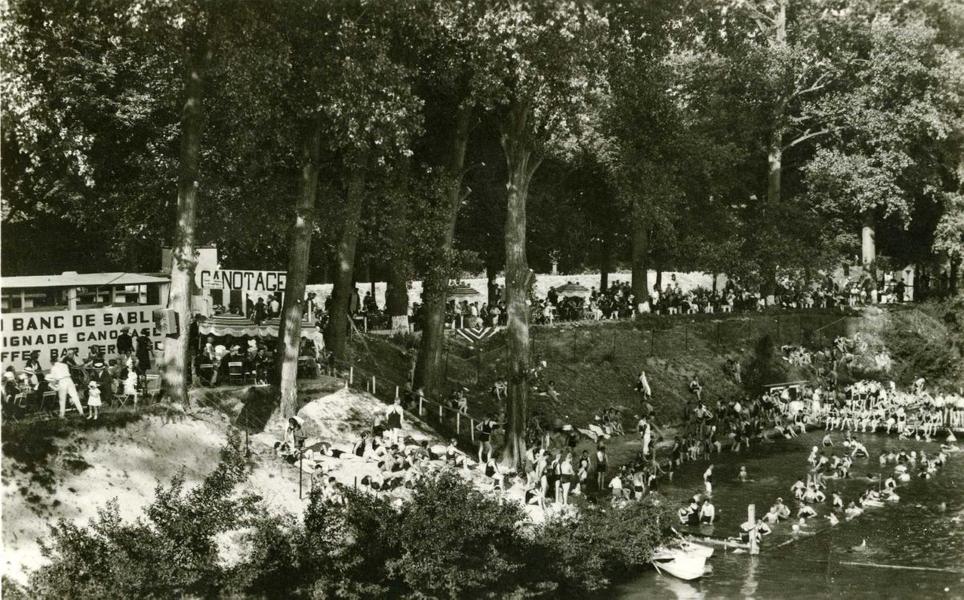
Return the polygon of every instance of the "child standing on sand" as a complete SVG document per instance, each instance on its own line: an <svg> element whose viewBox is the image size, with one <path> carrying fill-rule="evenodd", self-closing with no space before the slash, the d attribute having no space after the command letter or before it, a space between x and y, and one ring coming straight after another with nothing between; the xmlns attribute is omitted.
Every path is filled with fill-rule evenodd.
<svg viewBox="0 0 964 600"><path fill-rule="evenodd" d="M87 419L97 420L99 416L99 408L102 404L101 397L101 391L97 382L95 381L90 381L88 385L88 406L89 410Z"/></svg>

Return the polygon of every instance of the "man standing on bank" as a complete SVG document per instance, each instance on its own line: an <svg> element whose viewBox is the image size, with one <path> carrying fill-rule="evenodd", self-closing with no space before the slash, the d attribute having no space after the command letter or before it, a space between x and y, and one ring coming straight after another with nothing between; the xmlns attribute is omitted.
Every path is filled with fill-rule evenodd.
<svg viewBox="0 0 964 600"><path fill-rule="evenodd" d="M128 357L133 353L134 349L132 336L129 334L130 328L126 326L121 328L121 332L118 336L117 341L117 353L126 359Z"/></svg>
<svg viewBox="0 0 964 600"><path fill-rule="evenodd" d="M51 368L47 378L58 393L60 411L59 415L61 419L65 418L67 397L68 395L81 416L84 416L84 411L75 385L72 379L69 367L65 361L64 354L60 354Z"/></svg>

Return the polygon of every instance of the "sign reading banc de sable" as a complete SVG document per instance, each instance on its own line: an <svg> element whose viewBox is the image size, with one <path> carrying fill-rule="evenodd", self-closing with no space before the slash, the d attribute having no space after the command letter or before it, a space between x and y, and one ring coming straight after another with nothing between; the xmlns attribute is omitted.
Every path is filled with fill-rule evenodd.
<svg viewBox="0 0 964 600"><path fill-rule="evenodd" d="M195 284L202 289L219 289L269 292L284 291L286 282L286 271L263 271L229 270L220 269L218 270L197 270L195 276Z"/></svg>
<svg viewBox="0 0 964 600"><path fill-rule="evenodd" d="M163 336L153 325L153 311L161 307L156 305L137 306L68 311L48 311L24 313L7 313L0 316L0 342L0 360L5 364L24 362L34 350L41 352L41 364L46 365L68 349L75 348L85 357L91 350L110 356L116 354L116 340L123 327L129 327L131 335L147 335L153 340L155 351L160 349Z"/></svg>

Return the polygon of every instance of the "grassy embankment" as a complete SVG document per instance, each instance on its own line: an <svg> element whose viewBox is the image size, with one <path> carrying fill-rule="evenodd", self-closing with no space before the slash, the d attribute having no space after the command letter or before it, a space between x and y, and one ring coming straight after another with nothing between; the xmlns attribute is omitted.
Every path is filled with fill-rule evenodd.
<svg viewBox="0 0 964 600"><path fill-rule="evenodd" d="M904 386L920 375L936 386L951 390L964 384L963 336L960 325L964 322L964 301L845 312L818 310L727 315L649 317L635 321L576 323L531 327L533 363L547 362L537 385L541 392L551 380L562 397L557 404L542 392L532 396L530 408L550 419L561 418L577 424L587 424L607 406L622 406L631 415L640 401L632 386L640 369L645 369L654 395L653 405L664 424L676 420L689 393L687 385L694 372L700 376L709 403L746 392L723 372L726 359L740 361L746 374L760 338L769 336L778 353L774 363L777 381L812 378L812 369L791 367L779 359L779 347L785 344L802 345L815 351L828 347L837 336L852 336L858 332L867 343L866 357L853 366L839 369L841 384L860 377L888 378ZM470 413L479 417L500 410L489 391L493 382L505 372L505 336L499 333L482 344L481 356L457 338L448 338L447 365L448 390L462 384L469 389ZM416 343L414 339L368 337L351 345L356 377L378 376L378 396L391 397L396 386L407 380L409 360L405 347ZM887 369L871 368L870 355L886 355Z"/></svg>

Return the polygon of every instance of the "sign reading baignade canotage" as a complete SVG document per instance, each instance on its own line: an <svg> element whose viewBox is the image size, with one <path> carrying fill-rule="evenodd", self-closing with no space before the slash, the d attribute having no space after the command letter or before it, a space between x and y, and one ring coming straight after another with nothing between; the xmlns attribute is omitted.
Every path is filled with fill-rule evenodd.
<svg viewBox="0 0 964 600"><path fill-rule="evenodd" d="M0 361L4 364L18 363L26 360L33 351L39 351L42 363L53 360L68 349L75 348L84 357L93 349L108 356L117 353L116 340L123 327L129 327L131 336L146 334L153 339L155 350L159 350L164 336L154 328L153 311L161 306L144 306L66 311L45 311L3 314L0 320L0 333L2 344L0 351Z"/></svg>
<svg viewBox="0 0 964 600"><path fill-rule="evenodd" d="M283 292L286 284L286 271L264 271L230 270L223 269L213 270L198 269L195 274L195 284L202 289L214 289L237 290L260 292Z"/></svg>

